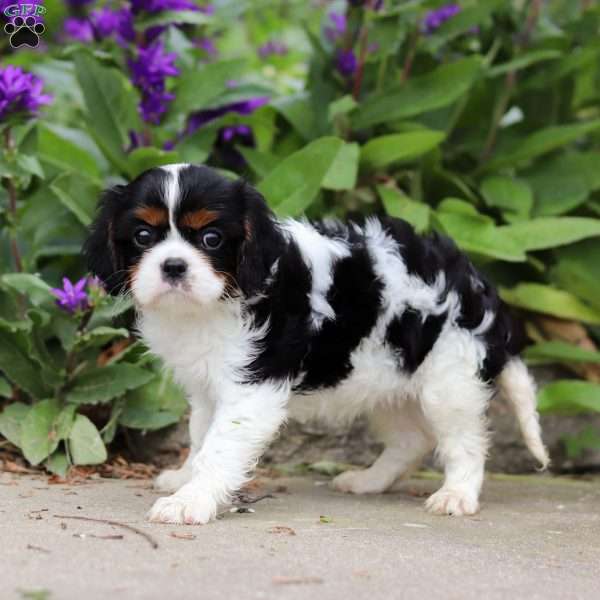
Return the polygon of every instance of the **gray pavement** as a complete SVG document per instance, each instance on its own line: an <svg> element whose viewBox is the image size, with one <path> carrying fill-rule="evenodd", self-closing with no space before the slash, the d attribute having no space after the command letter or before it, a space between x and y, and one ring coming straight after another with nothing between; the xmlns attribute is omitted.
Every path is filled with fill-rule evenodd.
<svg viewBox="0 0 600 600"><path fill-rule="evenodd" d="M371 497L353 497L334 492L314 478L265 479L257 494L275 490L275 497L253 504L254 514L225 514L221 520L203 527L157 525L144 522L144 515L157 495L145 481L100 480L78 485L48 485L47 479L0 474L0 599L35 598L40 600L99 599L308 599L519 599L600 599L600 480L585 482L543 477L487 479L483 500L483 512L475 518L432 517L422 510L423 493L434 490L439 482L423 479L408 482L403 491ZM118 526L54 517L58 514L113 520L140 528L158 542L156 549L143 537Z"/></svg>

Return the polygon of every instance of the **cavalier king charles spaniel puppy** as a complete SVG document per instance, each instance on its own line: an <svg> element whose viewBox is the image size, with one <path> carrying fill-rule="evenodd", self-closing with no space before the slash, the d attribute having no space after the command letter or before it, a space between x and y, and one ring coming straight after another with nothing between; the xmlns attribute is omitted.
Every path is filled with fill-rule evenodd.
<svg viewBox="0 0 600 600"><path fill-rule="evenodd" d="M498 294L449 239L438 235L419 237L405 221L384 217L368 217L364 223L276 219L260 194L245 182L228 179L208 167L179 164L150 169L127 185L118 185L104 194L85 249L91 271L101 279L109 293L132 295L138 316L137 327L151 351L161 358L185 390L190 403L191 453L181 469L164 471L156 480L156 487L171 494L158 499L148 514L151 522L205 524L249 478L252 469L289 415L304 420L315 418L340 423L366 414L385 450L369 469L344 472L333 480L336 490L358 494L383 492L419 465L424 455L434 449L444 469L444 485L426 501L426 510L439 515L472 515L478 511L487 446L486 409L491 396L499 389L513 407L528 448L544 468L550 461L541 439L534 383L518 356L523 340Z"/></svg>

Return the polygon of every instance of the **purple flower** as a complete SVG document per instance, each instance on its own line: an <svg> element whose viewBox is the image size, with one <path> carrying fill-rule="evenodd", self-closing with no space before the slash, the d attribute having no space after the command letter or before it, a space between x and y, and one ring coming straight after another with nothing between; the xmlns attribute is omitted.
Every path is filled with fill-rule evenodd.
<svg viewBox="0 0 600 600"><path fill-rule="evenodd" d="M270 40L258 48L258 54L260 58L265 59L272 55L285 56L288 52L288 47L284 43L274 40Z"/></svg>
<svg viewBox="0 0 600 600"><path fill-rule="evenodd" d="M249 115L257 109L265 104L269 101L269 97L256 97L250 99L229 104L216 108L203 110L192 114L189 118L186 133L190 134L207 123L230 112L235 112L242 115Z"/></svg>
<svg viewBox="0 0 600 600"><path fill-rule="evenodd" d="M455 3L451 3L431 11L426 14L422 24L422 29L426 34L430 34L437 30L442 24L453 17L461 11L461 6Z"/></svg>
<svg viewBox="0 0 600 600"><path fill-rule="evenodd" d="M332 12L328 15L333 27L325 27L325 35L330 41L334 43L346 33L347 27L347 20L345 14Z"/></svg>
<svg viewBox="0 0 600 600"><path fill-rule="evenodd" d="M9 64L4 68L0 68L0 121L5 119L12 114L19 114L23 113L31 115L37 114L39 107L48 104L52 101L52 96L48 94L43 94L43 81L35 75L24 71L20 68Z"/></svg>
<svg viewBox="0 0 600 600"><path fill-rule="evenodd" d="M339 72L345 77L349 77L355 73L357 66L357 58L352 50L339 50L337 54L336 61L336 67Z"/></svg>
<svg viewBox="0 0 600 600"><path fill-rule="evenodd" d="M175 76L180 73L174 63L177 57L176 53L165 53L163 44L160 40L145 48L138 48L137 59L129 59L128 64L134 85L142 91L142 100L140 104L140 113L145 121L157 124L167 108L168 103L175 97L166 91L165 79L170 76Z"/></svg>
<svg viewBox="0 0 600 600"><path fill-rule="evenodd" d="M81 279L74 285L67 277L63 277L63 288L52 288L51 292L57 299L56 304L62 309L72 314L78 310L84 310L89 307L88 296L84 289L87 283L87 276Z"/></svg>
<svg viewBox="0 0 600 600"><path fill-rule="evenodd" d="M94 38L94 32L91 23L87 19L74 17L69 17L65 19L63 26L63 31L66 36L81 42L91 42Z"/></svg>
<svg viewBox="0 0 600 600"><path fill-rule="evenodd" d="M123 46L126 46L135 39L135 32L133 24L133 16L128 8L123 8L115 11L106 7L97 10L93 10L90 14L90 20L93 26L95 34L101 38L105 38L110 37L114 34L118 43Z"/></svg>
<svg viewBox="0 0 600 600"><path fill-rule="evenodd" d="M156 13L164 11L171 11L190 10L194 11L201 10L201 7L198 7L196 2L192 0L130 0L132 8L135 13L142 11L149 13Z"/></svg>

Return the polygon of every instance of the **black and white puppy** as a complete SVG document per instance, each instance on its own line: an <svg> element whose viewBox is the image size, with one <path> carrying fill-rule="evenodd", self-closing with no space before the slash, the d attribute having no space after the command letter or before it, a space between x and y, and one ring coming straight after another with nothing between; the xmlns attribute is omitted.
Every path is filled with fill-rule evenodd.
<svg viewBox="0 0 600 600"><path fill-rule="evenodd" d="M161 357L187 392L191 408L191 452L182 469L162 472L155 485L173 494L159 499L148 514L152 522L206 524L247 480L254 465L289 415L302 419L320 418L332 422L347 422L366 413L386 449L368 470L344 472L332 482L338 490L356 493L381 493L418 465L425 454L434 449L445 470L444 484L426 501L426 509L435 514L469 515L478 511L488 439L485 414L490 396L499 388L514 407L528 448L544 467L549 463L540 433L534 384L518 354L521 341L499 296L451 241L440 236L420 237L402 220L370 218L363 225L275 219L260 194L244 182L228 180L207 167L179 164L149 170L129 184L106 191L85 248L90 268L112 293L131 293L139 315L138 328L152 351Z"/></svg>

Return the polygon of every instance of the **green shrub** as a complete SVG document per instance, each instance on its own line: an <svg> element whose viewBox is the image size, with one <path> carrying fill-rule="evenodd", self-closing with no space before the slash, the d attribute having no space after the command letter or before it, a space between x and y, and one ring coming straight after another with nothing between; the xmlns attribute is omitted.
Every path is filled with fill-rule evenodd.
<svg viewBox="0 0 600 600"><path fill-rule="evenodd" d="M370 0L326 3L220 0L211 7L190 0L72 3L47 0L42 50L10 49L8 35L0 41L0 128L2 135L0 206L0 391L5 407L0 417L0 432L31 461L63 474L69 464L102 463L119 426L151 430L176 422L186 409L181 393L131 334L131 307L126 299L114 300L86 278L80 249L102 188L128 180L152 166L174 162L204 162L255 182L278 216L343 216L386 212L410 221L420 233L435 230L449 234L499 286L504 300L523 311L534 345L527 352L531 363L557 362L575 368L600 362L593 345L600 330L600 7L584 0L468 1L449 6L439 1ZM592 381L564 380L541 390L541 410L600 411L600 386ZM587 349L562 341L548 340L539 315L566 320L586 337ZM571 451L598 439L588 430L580 442L570 440ZM77 289L61 284L63 277L81 281Z"/></svg>

